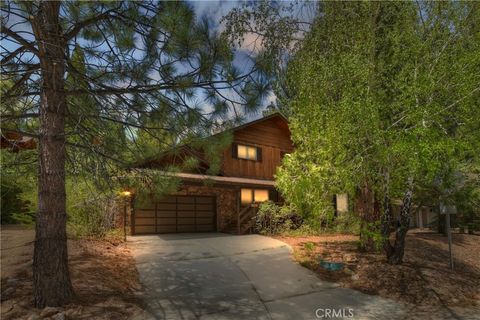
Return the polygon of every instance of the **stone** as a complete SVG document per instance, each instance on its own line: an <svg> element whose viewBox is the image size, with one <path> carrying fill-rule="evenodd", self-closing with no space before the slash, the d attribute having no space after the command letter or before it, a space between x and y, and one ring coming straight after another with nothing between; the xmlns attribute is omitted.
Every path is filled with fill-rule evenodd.
<svg viewBox="0 0 480 320"><path fill-rule="evenodd" d="M51 307L46 307L41 311L40 316L42 318L46 318L54 315L61 311L60 310L59 308Z"/></svg>
<svg viewBox="0 0 480 320"><path fill-rule="evenodd" d="M358 261L357 257L355 255L351 254L347 254L343 256L343 260L348 263L354 262Z"/></svg>
<svg viewBox="0 0 480 320"><path fill-rule="evenodd" d="M15 288L11 287L9 287L3 291L2 294L2 300L8 299L8 296L12 295L15 291Z"/></svg>
<svg viewBox="0 0 480 320"><path fill-rule="evenodd" d="M34 313L30 315L27 319L28 320L38 320L39 318L38 314L36 313Z"/></svg>
<svg viewBox="0 0 480 320"><path fill-rule="evenodd" d="M61 313L58 313L52 317L52 320L65 320L66 318L65 313L63 312L59 312Z"/></svg>
<svg viewBox="0 0 480 320"><path fill-rule="evenodd" d="M17 285L19 283L19 279L15 278L10 278L6 280L6 284L9 285Z"/></svg>
<svg viewBox="0 0 480 320"><path fill-rule="evenodd" d="M342 270L347 274L350 275L354 275L354 271L353 271L350 269L346 267Z"/></svg>
<svg viewBox="0 0 480 320"><path fill-rule="evenodd" d="M357 274L353 274L351 277L352 280L355 281L359 280L359 275Z"/></svg>

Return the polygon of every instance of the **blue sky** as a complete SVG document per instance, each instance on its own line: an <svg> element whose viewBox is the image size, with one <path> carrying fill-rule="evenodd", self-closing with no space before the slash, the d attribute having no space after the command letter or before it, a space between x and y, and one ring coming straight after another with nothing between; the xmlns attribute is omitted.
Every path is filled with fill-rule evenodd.
<svg viewBox="0 0 480 320"><path fill-rule="evenodd" d="M220 24L221 19L232 9L242 5L242 1L216 1L188 1L194 10L198 19L205 17L211 22L214 30L221 32L223 27ZM250 59L248 59L248 55L254 55L257 48L254 49L252 43L254 41L249 41L247 35L245 43L248 45L243 46L237 50L235 58L235 64L240 70L244 70L246 71L250 69L252 65ZM30 26L22 23L16 24L17 20L15 16L10 16L11 20L7 24L13 27L14 30L22 33L22 36L29 40L33 40L29 34L31 31ZM14 50L19 44L9 42L4 39L1 46L10 51ZM272 94L264 101L263 105L267 105L274 99L274 95ZM197 98L202 99L201 95ZM21 32L23 31L27 31L27 33ZM248 44L252 45L249 48Z"/></svg>

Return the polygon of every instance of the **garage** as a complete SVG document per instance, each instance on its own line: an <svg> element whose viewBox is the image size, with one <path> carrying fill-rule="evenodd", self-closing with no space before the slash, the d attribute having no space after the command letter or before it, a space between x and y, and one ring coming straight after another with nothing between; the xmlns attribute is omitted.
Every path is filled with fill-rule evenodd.
<svg viewBox="0 0 480 320"><path fill-rule="evenodd" d="M215 197L211 196L168 196L155 203L144 204L134 208L132 228L132 234L180 233L185 232L211 232L216 231L216 204Z"/></svg>

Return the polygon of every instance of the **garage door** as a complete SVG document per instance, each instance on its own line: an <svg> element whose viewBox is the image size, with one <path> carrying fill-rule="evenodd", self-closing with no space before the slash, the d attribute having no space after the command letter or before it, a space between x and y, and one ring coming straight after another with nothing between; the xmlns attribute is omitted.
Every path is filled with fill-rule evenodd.
<svg viewBox="0 0 480 320"><path fill-rule="evenodd" d="M173 233L188 232L211 232L216 230L216 209L215 197L203 196L169 196L156 203L140 206L135 208L133 216L133 234Z"/></svg>

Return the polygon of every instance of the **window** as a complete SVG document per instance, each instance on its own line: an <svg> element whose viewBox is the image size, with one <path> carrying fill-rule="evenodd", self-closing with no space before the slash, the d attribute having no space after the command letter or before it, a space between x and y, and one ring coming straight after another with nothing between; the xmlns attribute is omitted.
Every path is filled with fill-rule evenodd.
<svg viewBox="0 0 480 320"><path fill-rule="evenodd" d="M238 145L234 145L233 156L234 158L241 159L260 161L262 160L261 157L261 149L257 147L247 146L243 144L236 144Z"/></svg>
<svg viewBox="0 0 480 320"><path fill-rule="evenodd" d="M244 204L249 204L253 202L253 196L252 189L241 189L241 203Z"/></svg>
<svg viewBox="0 0 480 320"><path fill-rule="evenodd" d="M269 199L269 191L264 189L256 189L258 190L254 190L254 202L261 202L268 201Z"/></svg>
<svg viewBox="0 0 480 320"><path fill-rule="evenodd" d="M241 201L242 205L245 205L250 204L254 202L261 202L268 201L269 199L269 190L265 189L248 189L242 188L241 191Z"/></svg>

